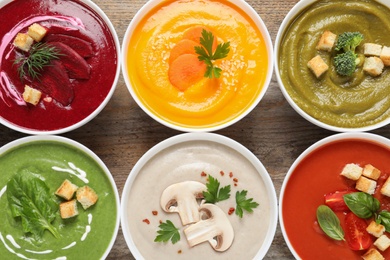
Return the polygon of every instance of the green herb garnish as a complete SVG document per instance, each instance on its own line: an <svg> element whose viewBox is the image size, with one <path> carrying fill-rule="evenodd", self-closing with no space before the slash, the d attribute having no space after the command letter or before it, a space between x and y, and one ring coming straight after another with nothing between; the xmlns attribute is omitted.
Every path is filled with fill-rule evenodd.
<svg viewBox="0 0 390 260"><path fill-rule="evenodd" d="M241 219L243 216L243 210L252 213L254 208L255 208L260 205L258 203L253 201L253 198L249 198L249 199L246 198L247 192L246 190L242 190L241 192L237 191L236 194L236 208L235 212Z"/></svg>
<svg viewBox="0 0 390 260"><path fill-rule="evenodd" d="M51 193L49 188L36 172L29 169L25 169L18 173L11 178L7 184L6 192L11 213L14 218L21 218L23 231L26 233L30 233L38 239L42 237L44 232L46 229L52 233L54 237L59 238L60 235L56 228L51 223L56 218L56 214L58 211L58 206L52 193Z"/></svg>
<svg viewBox="0 0 390 260"><path fill-rule="evenodd" d="M370 195L366 193L362 192L356 192L348 194L347 194L343 196L343 198L345 202L348 207L354 214L360 218L366 219L371 217L378 212L378 211L380 207L380 203L377 199Z"/></svg>
<svg viewBox="0 0 390 260"><path fill-rule="evenodd" d="M389 231L390 233L390 212L383 210L378 214L376 222L383 225L388 233Z"/></svg>
<svg viewBox="0 0 390 260"><path fill-rule="evenodd" d="M337 240L345 240L344 237L344 232L342 228L341 227L340 222L337 216L336 215L328 206L324 205L320 205L317 209L316 216L317 214L317 218L319 225L324 232L331 238Z"/></svg>
<svg viewBox="0 0 390 260"><path fill-rule="evenodd" d="M226 58L230 50L230 42L222 43L218 45L214 53L212 48L214 40L214 36L211 31L210 33L204 29L202 31L202 36L200 39L200 44L203 46L195 46L195 52L199 55L198 57L199 61L203 61L207 64L207 69L203 77L211 78L216 77L214 78L219 78L221 74L222 70L214 65L213 62L215 60Z"/></svg>
<svg viewBox="0 0 390 260"><path fill-rule="evenodd" d="M56 48L46 43L39 42L33 45L30 50L29 55L23 54L14 61L14 66L15 64L19 65L18 67L18 73L21 80L26 76L30 77L34 80L39 78L44 67L50 65L51 60L58 59L61 55Z"/></svg>
<svg viewBox="0 0 390 260"><path fill-rule="evenodd" d="M214 178L210 175L208 175L208 183L206 183L207 191L203 191L203 195L206 202L215 204L217 202L229 199L230 197L230 193L231 189L230 185L224 186L226 187L219 188L220 184L220 182L215 178Z"/></svg>
<svg viewBox="0 0 390 260"><path fill-rule="evenodd" d="M172 243L173 244L177 243L180 239L180 236L179 229L175 227L173 223L169 220L167 220L166 223L162 222L159 226L160 229L157 232L158 234L155 239L154 242L168 242L170 239Z"/></svg>

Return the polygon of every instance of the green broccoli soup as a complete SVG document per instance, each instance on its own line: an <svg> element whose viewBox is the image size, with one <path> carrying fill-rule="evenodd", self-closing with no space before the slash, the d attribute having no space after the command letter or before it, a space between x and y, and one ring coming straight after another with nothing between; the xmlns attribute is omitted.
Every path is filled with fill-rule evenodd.
<svg viewBox="0 0 390 260"><path fill-rule="evenodd" d="M390 9L379 2L372 0L318 0L299 13L288 26L281 39L278 61L279 70L281 79L290 97L302 110L319 121L336 127L357 128L371 126L390 118L390 69L388 61L390 57Z"/></svg>
<svg viewBox="0 0 390 260"><path fill-rule="evenodd" d="M8 150L0 155L0 220L0 255L2 259L99 259L103 257L115 234L117 227L117 213L118 209L115 192L105 172L97 162L87 154L79 149L65 143L53 140L34 140Z"/></svg>

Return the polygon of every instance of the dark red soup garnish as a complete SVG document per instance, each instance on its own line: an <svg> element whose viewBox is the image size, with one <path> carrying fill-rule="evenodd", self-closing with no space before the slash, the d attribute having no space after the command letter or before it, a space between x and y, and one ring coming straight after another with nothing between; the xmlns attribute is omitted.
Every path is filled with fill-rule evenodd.
<svg viewBox="0 0 390 260"><path fill-rule="evenodd" d="M117 51L114 39L108 27L99 15L89 7L77 0L62 1L46 0L14 0L0 9L0 34L1 38L0 53L0 117L12 124L29 130L52 131L68 127L85 119L99 107L110 92L116 76L118 63ZM48 64L41 69L37 78L30 74L26 66L21 66L21 61L31 56L34 48L39 49L42 45L54 48L59 57L50 59ZM47 30L41 41L34 41L31 48L27 51L22 50L13 44L18 33L27 34L29 27L33 24L37 24ZM22 95L26 85L41 92L41 97L36 105L26 102Z"/></svg>

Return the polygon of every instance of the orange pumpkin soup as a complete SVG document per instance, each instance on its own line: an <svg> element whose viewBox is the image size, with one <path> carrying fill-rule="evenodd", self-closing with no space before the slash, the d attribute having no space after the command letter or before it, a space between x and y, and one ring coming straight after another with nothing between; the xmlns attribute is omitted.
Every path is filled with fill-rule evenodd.
<svg viewBox="0 0 390 260"><path fill-rule="evenodd" d="M235 119L251 107L256 102L264 87L269 67L266 42L262 34L252 19L234 4L220 0L197 0L193 1L179 0L162 1L143 18L135 29L127 47L127 72L134 92L144 106L152 112L155 116L176 126L194 128L215 127ZM220 77L214 78L205 77L206 65L197 60L199 55L194 52L194 46L199 45L199 35L194 33L194 28L205 28L212 33L218 45L229 42L230 50L227 57L213 61L214 65L222 69ZM178 56L173 59L172 55Z"/></svg>

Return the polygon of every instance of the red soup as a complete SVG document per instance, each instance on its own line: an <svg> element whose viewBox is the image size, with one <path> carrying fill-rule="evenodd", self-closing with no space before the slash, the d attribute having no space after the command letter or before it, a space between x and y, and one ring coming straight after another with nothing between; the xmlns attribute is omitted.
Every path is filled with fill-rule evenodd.
<svg viewBox="0 0 390 260"><path fill-rule="evenodd" d="M85 119L98 108L110 93L116 76L118 63L117 50L113 36L109 28L100 16L93 10L85 4L77 0L62 1L52 0L15 0L2 7L0 11L1 22L0 27L1 44L0 49L0 116L5 122L31 130L50 131L66 128ZM29 58L33 57L32 52L41 54L45 52L42 46L48 46L56 50L57 58L52 59L41 69L37 71L39 75L35 77L30 72L31 68L27 66ZM43 39L33 41L31 46L26 52L13 43L18 35L30 35L29 28L32 24L44 29ZM27 85L41 94L35 104L28 102L23 94Z"/></svg>
<svg viewBox="0 0 390 260"><path fill-rule="evenodd" d="M318 207L324 204L324 196L332 192L355 188L355 182L346 178L340 174L346 164L353 163L363 166L370 163L382 172L374 195L381 203L381 209L389 209L389 199L384 196L380 195L380 188L384 181L390 174L390 150L378 143L363 140L353 139L349 140L336 141L321 147L308 154L296 167L291 174L284 191L281 213L283 217L284 227L290 242L292 246L301 259L314 259L318 260L323 259L329 260L334 259L362 259L362 255L368 250L361 250L355 251L349 248L345 241L337 241L330 238L322 231L317 222L316 213ZM341 226L345 232L345 212L335 212L340 221ZM378 250L386 259L390 259L390 248L383 252ZM368 223L372 220L367 218L366 222ZM372 241L375 241L376 237L372 237Z"/></svg>

